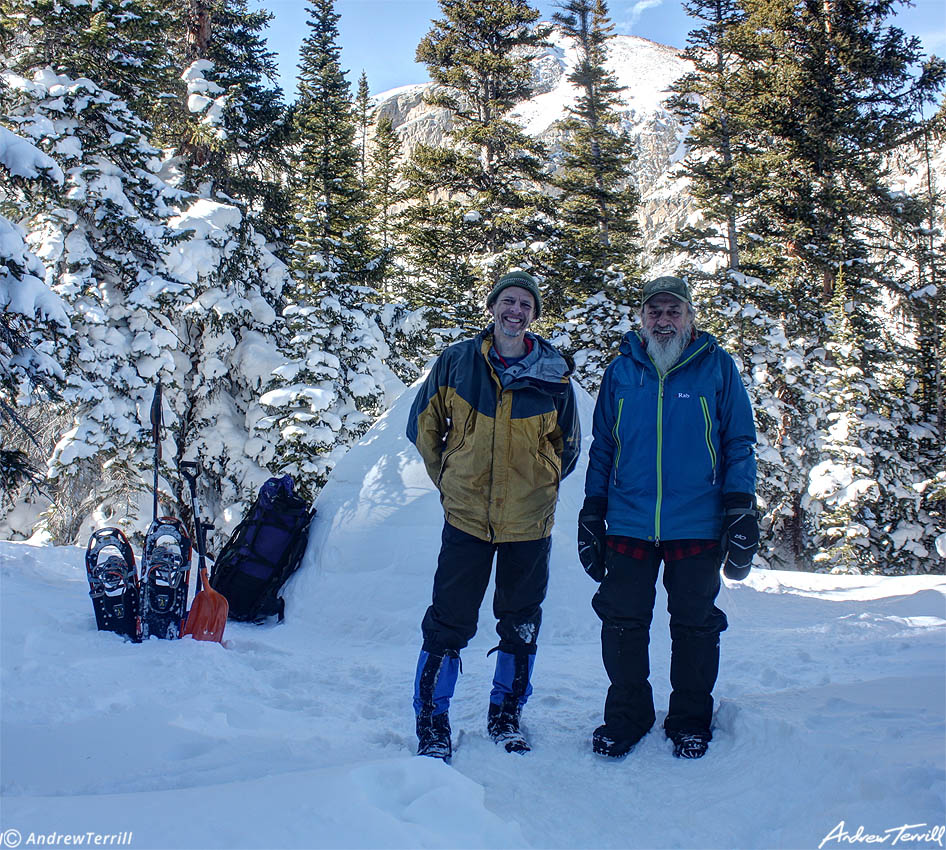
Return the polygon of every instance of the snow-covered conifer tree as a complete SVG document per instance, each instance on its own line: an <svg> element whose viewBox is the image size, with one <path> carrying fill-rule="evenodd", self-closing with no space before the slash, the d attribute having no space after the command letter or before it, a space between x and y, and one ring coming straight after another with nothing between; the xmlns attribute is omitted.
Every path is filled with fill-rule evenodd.
<svg viewBox="0 0 946 850"><path fill-rule="evenodd" d="M290 129L281 90L277 87L275 54L267 48L263 32L274 15L264 10L249 10L246 0L228 0L215 4L190 2L182 22L169 34L184 91L168 111L167 120L157 128L160 140L175 149L174 163L183 170L180 186L207 198L240 205L255 227L272 239L286 239L289 210L288 192L282 174Z"/></svg>
<svg viewBox="0 0 946 850"><path fill-rule="evenodd" d="M172 365L173 332L162 319L129 299L142 284L163 293L175 285L167 280L161 254L173 236L163 220L173 211L167 202L177 200L175 192L165 192L155 173L159 153L144 140L146 126L130 112L125 103L87 79L75 80L47 69L36 71L31 78L5 73L4 121L60 161L66 180L55 203L35 205L24 222L37 254L46 265L49 286L68 303L75 332L62 354L67 376L62 413L74 421L54 450L49 473L57 493L49 523L57 540L74 540L83 521L96 506L103 506L102 519L117 513L134 522L139 512L137 502L148 460L141 409L147 405L148 383L163 363ZM151 359L141 372L135 366L144 354Z"/></svg>
<svg viewBox="0 0 946 850"><path fill-rule="evenodd" d="M163 0L95 0L91 2L62 2L58 0L5 0L0 9L0 67L29 77L36 68L50 67L55 73L75 78L87 78L121 98L139 117L150 119L163 110L163 94L174 86L174 67L166 47L166 39L174 23L174 7Z"/></svg>
<svg viewBox="0 0 946 850"><path fill-rule="evenodd" d="M453 127L446 145L417 145L405 170L408 197L412 200L403 216L412 274L409 296L413 306L429 306L440 312L440 324L454 323L471 330L481 325L483 296L495 280L513 264L532 268L531 245L546 236L550 199L539 190L545 177L546 150L513 120L510 113L517 104L531 96L533 83L530 61L549 29L534 26L540 14L524 0L483 3L478 0L441 0L442 18L436 19L417 49L417 60L425 63L437 87L426 97L429 103L449 110Z"/></svg>
<svg viewBox="0 0 946 850"><path fill-rule="evenodd" d="M588 297L583 304L574 307L566 313L564 319L556 324L550 336L550 341L563 352L569 354L575 362L575 377L588 392L595 395L600 386L604 370L617 354L622 336L637 326L636 315L630 306L617 303L602 291Z"/></svg>
<svg viewBox="0 0 946 850"><path fill-rule="evenodd" d="M10 507L24 479L39 480L39 469L31 459L39 445L17 411L55 398L64 375L57 356L58 336L72 332L64 304L45 284L46 271L42 263L26 244L23 229L0 213L0 442L0 514ZM41 194L44 182L60 187L65 179L62 171L53 160L25 139L0 126L0 173L4 177L0 190L0 207L17 219L27 209L36 183ZM24 451L20 446L33 443Z"/></svg>
<svg viewBox="0 0 946 850"><path fill-rule="evenodd" d="M234 206L197 198L167 185L160 177L160 152L148 143L149 128L116 97L88 80L74 80L45 69L28 78L7 74L4 118L60 162L66 180L55 204L43 204L29 210L28 237L46 266L49 285L68 303L75 333L63 353L67 377L63 411L73 423L61 436L50 460L49 475L58 495L46 525L60 541L81 538L89 523L111 523L139 532L149 520L152 447L147 415L157 378L165 384L165 440L161 490L163 507L186 517L188 501L176 468L179 460L199 458L207 472L210 518L230 519L227 510L243 503L268 472L254 458L266 456L265 447L247 444L250 415L266 370L282 363L273 333L285 270Z"/></svg>
<svg viewBox="0 0 946 850"><path fill-rule="evenodd" d="M400 170L399 160L401 145L400 139L393 129L390 116L383 116L378 119L368 159L367 187L370 204L369 234L378 263L372 277L384 300L389 300L400 290L403 273L398 256L402 238L396 226L395 208L404 198L399 184Z"/></svg>
<svg viewBox="0 0 946 850"><path fill-rule="evenodd" d="M639 275L640 230L636 215L640 197L629 171L634 158L632 142L622 127L619 111L621 86L606 64L608 42L613 29L605 0L566 0L554 18L574 47L578 59L568 79L579 90L575 105L567 107L561 127L567 133L553 184L560 193L553 207L560 234L550 242L553 269L546 306L550 314L558 314L600 291L612 296L629 296Z"/></svg>
<svg viewBox="0 0 946 850"><path fill-rule="evenodd" d="M337 19L332 0L314 0L310 5L309 33L301 48L298 103L294 114L297 139L291 171L295 237L292 250L293 273L283 314L289 333L284 347L290 362L275 372L262 399L269 414L256 424L257 432L277 444L272 463L295 475L302 491L315 496L337 459L367 428L384 407L387 371L382 362L389 353L379 328L362 307L375 292L364 284L371 278L373 264L369 256L352 100L349 85L340 66Z"/></svg>

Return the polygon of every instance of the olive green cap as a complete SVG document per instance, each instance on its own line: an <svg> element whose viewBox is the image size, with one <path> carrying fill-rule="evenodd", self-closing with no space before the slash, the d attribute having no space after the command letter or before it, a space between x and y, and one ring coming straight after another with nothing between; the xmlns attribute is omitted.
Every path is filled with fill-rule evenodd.
<svg viewBox="0 0 946 850"><path fill-rule="evenodd" d="M661 293L667 293L692 306L691 294L688 284L679 277L671 276L660 276L644 285L641 302L642 306L652 297Z"/></svg>

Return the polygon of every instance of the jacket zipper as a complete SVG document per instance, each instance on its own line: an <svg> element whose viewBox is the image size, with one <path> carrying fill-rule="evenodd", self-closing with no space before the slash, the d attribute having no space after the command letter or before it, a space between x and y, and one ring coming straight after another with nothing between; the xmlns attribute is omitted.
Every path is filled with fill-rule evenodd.
<svg viewBox="0 0 946 850"><path fill-rule="evenodd" d="M700 401L704 417L705 425L705 438L712 466L712 482L715 486L716 481L717 463L716 453L712 441L712 423L706 398L700 395Z"/></svg>
<svg viewBox="0 0 946 850"><path fill-rule="evenodd" d="M655 547L660 545L660 530L662 491L662 445L663 441L662 430L662 412L664 393L664 382L666 375L659 376L659 384L657 414L657 494L655 510Z"/></svg>
<svg viewBox="0 0 946 850"><path fill-rule="evenodd" d="M659 385L657 415L657 495L655 513L655 533L654 537L655 547L660 545L662 494L662 451L663 445L662 422L662 414L665 380L672 372L682 367L691 361L707 347L708 342L704 342L689 358L676 364L663 375L658 372Z"/></svg>
<svg viewBox="0 0 946 850"><path fill-rule="evenodd" d="M487 356L487 365L496 383L497 389L497 400L496 409L493 419L493 428L491 452L491 457L495 460L495 453L496 433L500 423L500 413L502 406L504 391L500 380ZM487 499L487 517L486 517L489 542L492 542L495 538L495 531L492 525L490 514L490 507L492 504L492 496L494 481L494 474L495 464L493 459L490 465L490 474L489 491Z"/></svg>
<svg viewBox="0 0 946 850"><path fill-rule="evenodd" d="M617 483L617 473L622 447L619 432L619 426L621 421L624 399L623 397L618 400L618 411L615 424L612 430L612 434L617 446L613 469L613 481L616 486Z"/></svg>
<svg viewBox="0 0 946 850"><path fill-rule="evenodd" d="M438 489L443 477L447 461L452 455L465 445L466 438L470 420L472 417L473 410L471 409L467 414L463 427L463 431L460 440L456 446L442 456L441 461L440 473L438 477Z"/></svg>

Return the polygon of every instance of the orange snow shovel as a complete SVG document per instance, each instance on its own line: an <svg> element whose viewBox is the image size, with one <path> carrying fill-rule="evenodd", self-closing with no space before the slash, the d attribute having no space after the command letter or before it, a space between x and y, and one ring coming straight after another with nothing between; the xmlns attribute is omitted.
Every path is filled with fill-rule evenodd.
<svg viewBox="0 0 946 850"><path fill-rule="evenodd" d="M190 635L196 640L223 642L223 635L228 615L228 601L224 596L211 588L205 565L199 568L199 582L201 587L194 599L181 636Z"/></svg>
<svg viewBox="0 0 946 850"><path fill-rule="evenodd" d="M198 473L198 466L196 462L182 460L181 471L189 485L192 501L194 523L199 557L198 592L195 596L181 636L190 635L196 640L214 641L222 643L229 608L227 599L210 586L205 560L205 536L208 526L201 522L196 494L196 481Z"/></svg>

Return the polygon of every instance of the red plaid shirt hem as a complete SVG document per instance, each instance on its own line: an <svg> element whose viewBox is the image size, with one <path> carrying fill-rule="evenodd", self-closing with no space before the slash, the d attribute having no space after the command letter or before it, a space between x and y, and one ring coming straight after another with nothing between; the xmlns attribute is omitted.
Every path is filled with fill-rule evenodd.
<svg viewBox="0 0 946 850"><path fill-rule="evenodd" d="M719 542L715 540L685 539L681 540L660 541L659 547L664 561L675 561L698 556L718 546ZM655 547L653 542L632 538L614 535L609 535L606 539L607 545L618 553L636 560L647 560L653 552Z"/></svg>

